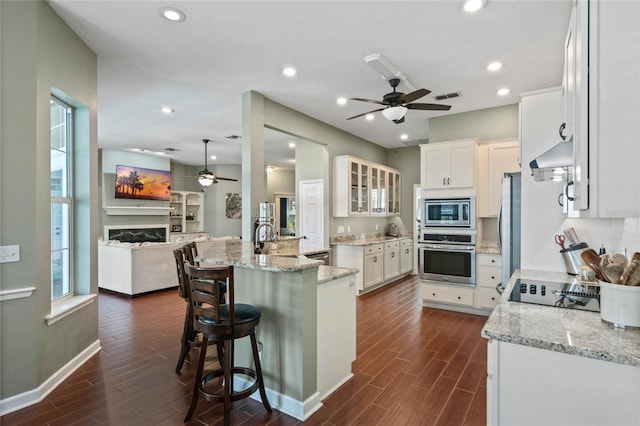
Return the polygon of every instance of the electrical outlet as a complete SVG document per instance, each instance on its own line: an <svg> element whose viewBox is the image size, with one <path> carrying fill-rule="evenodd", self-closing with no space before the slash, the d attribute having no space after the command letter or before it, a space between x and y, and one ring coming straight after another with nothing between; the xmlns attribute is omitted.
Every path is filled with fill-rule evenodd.
<svg viewBox="0 0 640 426"><path fill-rule="evenodd" d="M350 231L350 227L348 224L347 229L348 234Z"/></svg>
<svg viewBox="0 0 640 426"><path fill-rule="evenodd" d="M0 263L15 262L20 261L20 245L10 245L8 246L0 246Z"/></svg>
<svg viewBox="0 0 640 426"><path fill-rule="evenodd" d="M344 230L344 226L338 226L337 229L337 233L339 234L344 233L345 229Z"/></svg>
<svg viewBox="0 0 640 426"><path fill-rule="evenodd" d="M378 224L375 225L375 230L377 231L379 228Z"/></svg>

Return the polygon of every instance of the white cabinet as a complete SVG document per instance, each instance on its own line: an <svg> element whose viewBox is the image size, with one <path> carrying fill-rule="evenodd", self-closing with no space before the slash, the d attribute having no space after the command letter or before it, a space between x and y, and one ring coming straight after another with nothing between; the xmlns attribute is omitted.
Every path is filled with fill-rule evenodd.
<svg viewBox="0 0 640 426"><path fill-rule="evenodd" d="M362 294L372 289L394 281L403 275L411 273L413 269L413 250L411 245L414 241L408 237L395 240L365 245L334 244L333 266L357 269L355 281L358 294ZM409 257L403 260L401 252L406 249L411 249L406 253Z"/></svg>
<svg viewBox="0 0 640 426"><path fill-rule="evenodd" d="M475 155L477 140L472 138L471 140L432 143L421 145L421 188L428 190L455 189L460 188L473 188L475 175Z"/></svg>
<svg viewBox="0 0 640 426"><path fill-rule="evenodd" d="M363 216L387 216L400 214L400 174L397 170L378 164L359 159L355 157L346 155L334 157L334 180L333 203L333 217Z"/></svg>
<svg viewBox="0 0 640 426"><path fill-rule="evenodd" d="M366 246L364 250L363 277L363 288L371 287L384 281L384 259L383 250L384 252L383 244L378 244L374 245Z"/></svg>
<svg viewBox="0 0 640 426"><path fill-rule="evenodd" d="M338 156L334 158L334 189L333 194L334 200L333 204L334 216L339 217L369 215L369 198L370 168L368 163L351 156Z"/></svg>
<svg viewBox="0 0 640 426"><path fill-rule="evenodd" d="M413 239L401 239L400 242L400 274L411 273L413 270Z"/></svg>
<svg viewBox="0 0 640 426"><path fill-rule="evenodd" d="M501 275L502 271L501 262L501 256L498 254L482 253L477 253L476 258L476 279L475 302L475 307L481 309L493 309L499 300L500 296L496 288L501 281Z"/></svg>
<svg viewBox="0 0 640 426"><path fill-rule="evenodd" d="M381 167L377 165L372 164L370 168L371 170L370 198L371 214L374 215L386 215L387 199L387 180L388 176L386 168Z"/></svg>
<svg viewBox="0 0 640 426"><path fill-rule="evenodd" d="M400 173L392 169L388 169L387 180L387 196L388 200L387 215L400 215L400 195L401 191L400 182Z"/></svg>
<svg viewBox="0 0 640 426"><path fill-rule="evenodd" d="M495 340L489 340L487 352L487 425L587 425L637 425L640 419L640 367L637 367Z"/></svg>
<svg viewBox="0 0 640 426"><path fill-rule="evenodd" d="M386 242L384 245L384 280L388 280L392 278L396 277L400 275L400 243L397 239L396 241Z"/></svg>
<svg viewBox="0 0 640 426"><path fill-rule="evenodd" d="M170 233L199 233L203 231L203 198L202 193L198 192L180 191L172 191L170 201Z"/></svg>
<svg viewBox="0 0 640 426"><path fill-rule="evenodd" d="M438 284L426 283L422 282L421 288L422 297L425 301L429 301L439 303L451 304L467 306L473 306L474 302L474 289L472 288L449 284Z"/></svg>
<svg viewBox="0 0 640 426"><path fill-rule="evenodd" d="M582 217L619 218L630 217L640 217L640 181L634 173L637 169L640 158L640 81L637 74L640 67L640 26L637 21L640 14L640 1L579 1L574 5L572 26L569 30L567 49L574 49L573 67L569 53L567 59L565 115L573 134L575 166L571 177L574 200L570 206L574 213ZM572 83L576 89L571 92ZM574 45L570 45L571 37Z"/></svg>
<svg viewBox="0 0 640 426"><path fill-rule="evenodd" d="M495 217L498 215L500 203L502 196L502 180L504 173L520 171L519 156L519 144L517 140L512 141L479 145L477 153L478 157L479 177L477 196L477 217Z"/></svg>

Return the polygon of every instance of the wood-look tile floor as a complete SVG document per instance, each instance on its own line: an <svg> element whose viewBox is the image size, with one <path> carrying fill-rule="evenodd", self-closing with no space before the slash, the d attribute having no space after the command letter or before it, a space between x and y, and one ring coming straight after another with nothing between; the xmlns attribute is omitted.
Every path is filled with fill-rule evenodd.
<svg viewBox="0 0 640 426"><path fill-rule="evenodd" d="M354 377L323 401L324 406L306 421L305 425L481 425L486 424L486 340L479 335L486 317L425 308L420 305L420 287L418 278L409 277L371 293L357 298L357 358L353 365ZM131 299L104 293L99 294L99 334L102 350L75 372L40 403L4 416L0 420L1 426L18 425L181 425L190 401L194 368L188 357L181 374L174 373L185 307L184 301L172 290ZM234 403L232 425L298 425L303 423L280 412L267 413L260 402L248 399ZM201 399L190 425L222 425L222 406ZM190 356L195 362L198 352L196 348Z"/></svg>

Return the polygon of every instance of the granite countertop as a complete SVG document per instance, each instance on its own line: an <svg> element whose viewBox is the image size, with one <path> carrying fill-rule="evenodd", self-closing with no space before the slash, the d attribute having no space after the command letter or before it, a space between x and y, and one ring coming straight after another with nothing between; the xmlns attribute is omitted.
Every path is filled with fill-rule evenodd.
<svg viewBox="0 0 640 426"><path fill-rule="evenodd" d="M253 243L248 241L232 240L228 240L215 243L205 248L199 256L197 260L204 264L230 265L241 268L262 270L274 272L293 272L317 267L323 263L320 261L297 257L297 253L292 252L288 254L275 255L255 254Z"/></svg>
<svg viewBox="0 0 640 426"><path fill-rule="evenodd" d="M357 273L357 269L343 268L324 265L322 261L304 258L304 255L326 252L331 250L319 248L290 248L270 254L254 254L254 243L237 240L218 241L202 251L197 260L204 264L231 265L236 267L274 272L294 272L318 267L318 284L323 283Z"/></svg>
<svg viewBox="0 0 640 426"><path fill-rule="evenodd" d="M635 366L640 366L640 330L627 330L610 327L602 322L599 313L595 312L538 305L509 301L508 298L517 278L522 278L558 282L572 282L575 278L565 273L525 270L519 270L514 273L499 302L493 311L482 330L482 336L486 338L580 356Z"/></svg>
<svg viewBox="0 0 640 426"><path fill-rule="evenodd" d="M483 246L481 245L476 248L476 253L495 254L500 254L500 250L498 247L492 246Z"/></svg>
<svg viewBox="0 0 640 426"><path fill-rule="evenodd" d="M412 236L400 236L396 237L390 236L377 236L375 237L346 239L332 242L331 245L340 245L359 246L363 246L405 239L412 239Z"/></svg>

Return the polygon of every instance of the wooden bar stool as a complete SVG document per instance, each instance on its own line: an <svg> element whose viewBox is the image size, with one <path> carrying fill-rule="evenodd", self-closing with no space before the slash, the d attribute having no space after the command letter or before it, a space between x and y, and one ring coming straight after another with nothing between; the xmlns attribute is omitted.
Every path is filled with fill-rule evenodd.
<svg viewBox="0 0 640 426"><path fill-rule="evenodd" d="M186 260L192 265L197 266L202 266L195 260L198 256L198 252L197 247L195 240L185 244L183 247ZM220 291L221 303L225 304L226 288L226 282L222 280L218 280L218 284L220 287ZM216 266L206 266L209 267L218 267Z"/></svg>
<svg viewBox="0 0 640 426"><path fill-rule="evenodd" d="M175 369L176 374L180 372L186 357L192 347L199 347L201 342L196 340L197 333L193 327L191 311L191 306L188 299L188 287L185 281L187 279L184 266L187 261L187 249L184 245L183 247L173 250L176 265L178 280L178 294L187 302L182 336L181 339L181 347L178 362Z"/></svg>
<svg viewBox="0 0 640 426"><path fill-rule="evenodd" d="M233 267L215 268L199 267L185 264L186 280L189 289L188 293L194 330L203 334L191 405L184 421L189 421L195 409L201 394L209 401L224 402L224 424L229 426L231 403L250 396L258 389L263 403L268 413L272 411L266 395L258 351L258 347L255 332L260 320L261 311L253 305L236 303L234 299L234 280ZM234 366L234 339L250 336L255 369ZM210 340L215 340L221 367L212 371L204 372L207 345ZM234 375L242 375L254 379L250 387L237 391L233 387ZM217 280L226 280L228 303L224 304L220 303L220 288ZM222 377L222 390L215 391L206 384Z"/></svg>

